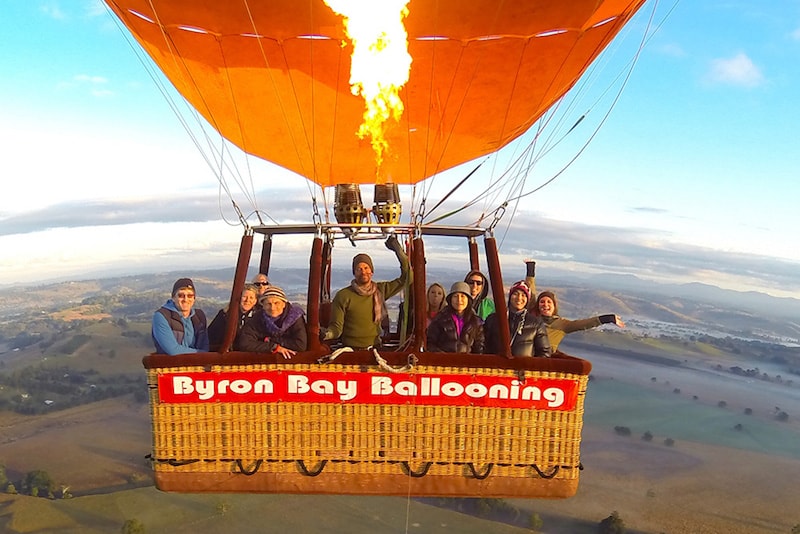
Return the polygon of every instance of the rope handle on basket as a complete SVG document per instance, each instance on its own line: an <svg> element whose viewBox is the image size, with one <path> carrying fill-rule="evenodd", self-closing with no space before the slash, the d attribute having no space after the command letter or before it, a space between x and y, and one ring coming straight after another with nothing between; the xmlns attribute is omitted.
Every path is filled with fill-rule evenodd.
<svg viewBox="0 0 800 534"><path fill-rule="evenodd" d="M235 464L238 468L239 472L247 476L251 476L257 472L261 466L264 460L260 459L256 460L251 470L245 469L241 459L236 459Z"/></svg>
<svg viewBox="0 0 800 534"><path fill-rule="evenodd" d="M379 367L385 371L391 373L402 373L407 372L413 368L419 360L415 354L409 354L407 364L398 368L391 367L383 357L382 358L375 347L368 347L367 350L372 350L376 362ZM342 354L346 352L354 352L353 347L341 347L330 354L320 357L317 361L319 365L330 363L337 359Z"/></svg>
<svg viewBox="0 0 800 534"><path fill-rule="evenodd" d="M408 461L401 461L401 468L405 474L413 478L420 478L426 475L434 462L425 462L420 466L420 470L416 471L412 470Z"/></svg>
<svg viewBox="0 0 800 534"><path fill-rule="evenodd" d="M321 460L312 470L308 470L303 460L296 460L297 465L301 473L306 476L315 477L321 474L328 460Z"/></svg>
<svg viewBox="0 0 800 534"><path fill-rule="evenodd" d="M409 354L407 364L398 368L391 367L385 359L381 357L377 350L373 346L372 349L377 365L382 369L390 373L402 373L410 371L415 366L418 361L418 359L415 354Z"/></svg>
<svg viewBox="0 0 800 534"><path fill-rule="evenodd" d="M152 462L166 463L171 466L175 467L179 467L195 463L200 461L200 459L195 459L179 460L172 458L164 460L160 459L156 459L152 454L147 454L144 458Z"/></svg>
<svg viewBox="0 0 800 534"><path fill-rule="evenodd" d="M355 350L350 347L341 347L330 354L320 357L317 361L318 364L326 364L332 362L337 358L344 352L352 352Z"/></svg>
<svg viewBox="0 0 800 534"><path fill-rule="evenodd" d="M487 478L491 472L493 468L494 464L490 463L485 466L483 472L479 473L475 468L474 463L470 462L465 465L469 468L474 479L483 480Z"/></svg>
<svg viewBox="0 0 800 534"><path fill-rule="evenodd" d="M536 464L532 464L532 467L536 472L539 476L545 479L551 479L555 477L559 471L560 467L557 465L553 467L551 473L547 474L540 469Z"/></svg>

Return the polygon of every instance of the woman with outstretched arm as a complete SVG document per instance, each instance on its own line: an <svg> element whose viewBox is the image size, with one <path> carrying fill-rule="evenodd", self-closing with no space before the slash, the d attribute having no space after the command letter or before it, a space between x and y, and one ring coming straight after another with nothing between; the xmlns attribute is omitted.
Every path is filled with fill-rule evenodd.
<svg viewBox="0 0 800 534"><path fill-rule="evenodd" d="M560 344L566 334L598 327L603 324L613 324L624 329L625 324L618 314L606 314L585 319L571 320L558 316L558 302L555 294L550 291L542 291L529 309L539 315L545 323L552 351L557 351ZM525 282L531 290L531 294L535 294L536 289L535 278L535 261L526 259L526 275Z"/></svg>

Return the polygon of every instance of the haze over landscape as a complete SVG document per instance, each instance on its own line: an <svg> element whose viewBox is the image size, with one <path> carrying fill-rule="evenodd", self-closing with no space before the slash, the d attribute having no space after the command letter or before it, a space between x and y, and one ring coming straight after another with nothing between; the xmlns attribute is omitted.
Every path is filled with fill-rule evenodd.
<svg viewBox="0 0 800 534"><path fill-rule="evenodd" d="M441 222L450 225L491 224L497 206L511 198L495 228L505 288L525 275L524 257L537 260L537 288L556 291L562 316L576 319L617 312L627 324L623 330L610 325L567 336L560 349L592 363L581 446L582 473L578 493L570 499L431 499L304 495L164 494L153 487L150 398L141 358L152 352L151 319L178 277L190 276L196 283L198 305L211 317L228 303L242 227L230 201L234 200L249 223L306 224L313 220L312 196L320 200L322 218L333 217L331 194L274 165L232 149L224 181L218 179L213 147L199 152L180 122L192 113L172 111L176 93L141 55L101 0L0 0L0 70L0 140L4 147L3 193L0 197L0 531L14 533L170 532L377 532L590 534L615 513L631 534L797 534L800 530L796 483L800 476L800 265L796 129L800 116L800 1L711 0L700 2L647 2L571 94L536 142L535 161L520 183L493 195L485 194L537 134L532 130L498 153L444 172L415 187L401 186L404 223L425 194L429 209L480 163L473 177L434 212L439 216L482 196L481 201ZM307 301L310 237L275 236L269 277L303 308ZM465 239L426 237L426 280L449 286L467 272L468 258ZM379 240L335 243L332 288L348 285L353 254L370 253L381 281L397 276L395 256ZM257 273L261 243L257 238L247 278ZM394 319L401 297L387 302ZM213 130L205 123L199 138ZM517 202L514 195L535 190Z"/></svg>
<svg viewBox="0 0 800 534"><path fill-rule="evenodd" d="M563 501L529 500L507 501L526 522L533 513L541 520L540 532L570 534L595 533L599 522L616 510L630 533L788 533L800 520L795 514L793 485L800 472L797 444L800 434L800 327L779 313L748 312L744 295L695 286L658 287L626 280L627 288L599 289L578 279L547 282L560 295L564 315L575 318L613 311L624 315L628 329L606 328L569 336L562 345L565 351L588 359L593 367L587 395L581 458L585 467L576 496ZM459 505L401 498L306 496L160 494L152 487L149 463L143 459L151 448L142 356L152 350L149 331L151 312L164 301L177 272L0 289L0 460L10 480L18 482L34 469L45 470L52 478L57 496L66 485L73 499L0 495L0 527L10 532L117 532L124 520L136 518L151 532L191 532L201 521L206 532L261 532L264 526L251 522L255 514L289 522L275 527L321 532L314 517L288 511L312 507L327 518L328 532L375 532L403 532L407 521L428 532L525 532L525 528L453 511ZM200 305L211 314L228 299L232 269L195 273ZM302 302L306 273L301 269L276 269L272 275L286 287L292 300ZM460 272L443 270L430 272L429 277L448 281ZM65 373L83 394L64 394ZM754 304L777 310L775 297L745 296L768 299ZM336 271L333 285L346 283L348 273ZM377 273L385 278L395 273L385 266ZM720 298L745 305L720 304ZM395 314L397 297L388 303Z"/></svg>
<svg viewBox="0 0 800 534"><path fill-rule="evenodd" d="M779 296L800 296L800 251L794 229L800 226L796 209L798 156L792 134L798 121L798 72L794 67L800 54L800 6L793 0L754 4L743 0L646 4L601 62L594 83L598 91L570 102L577 111L564 121L564 131L585 113L581 126L550 149L527 179L529 189L548 180L592 139L579 158L551 184L515 205L498 227L504 264L512 266L528 255L544 261L552 271L636 274L643 279L681 282L698 281L733 289L756 290ZM0 285L103 275L230 266L242 231L216 181L100 0L79 3L6 1L0 26L5 53L0 60L7 81L0 85L0 138L5 148L5 192L0 201ZM240 185L231 184L232 193L245 210L257 207L282 223L311 221L309 190L300 180L292 187L285 172L252 158ZM456 193L451 207L469 198L498 175L517 147L484 165L472 181ZM430 198L444 195L472 166L436 178ZM593 100L604 89L617 96L620 78L634 56L637 63L617 102ZM275 258L285 266L307 261L307 247ZM430 259L444 263L449 259L430 247ZM612 113L595 135L593 129L609 109ZM636 53L644 35L648 40L637 58ZM475 220L473 212L454 223ZM401 190L407 202L411 190Z"/></svg>

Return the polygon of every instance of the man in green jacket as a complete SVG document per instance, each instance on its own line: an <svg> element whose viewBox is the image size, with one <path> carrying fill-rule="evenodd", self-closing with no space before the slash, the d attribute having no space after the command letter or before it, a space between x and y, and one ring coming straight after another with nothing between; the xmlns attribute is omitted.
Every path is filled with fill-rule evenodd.
<svg viewBox="0 0 800 534"><path fill-rule="evenodd" d="M395 236L391 236L385 243L388 248L394 251L400 263L401 273L399 277L391 281L376 282L372 280L374 272L372 260L367 254L358 254L353 258L352 267L354 278L349 286L339 290L332 301L329 327L323 338L324 341L339 338L344 345L358 350L372 346L380 346L381 324L388 316L385 301L402 290L409 278L410 268L409 260Z"/></svg>
<svg viewBox="0 0 800 534"><path fill-rule="evenodd" d="M487 277L478 270L471 270L465 277L464 281L469 285L471 293L473 310L478 317L483 321L496 310L494 300L488 296L489 288L489 283Z"/></svg>

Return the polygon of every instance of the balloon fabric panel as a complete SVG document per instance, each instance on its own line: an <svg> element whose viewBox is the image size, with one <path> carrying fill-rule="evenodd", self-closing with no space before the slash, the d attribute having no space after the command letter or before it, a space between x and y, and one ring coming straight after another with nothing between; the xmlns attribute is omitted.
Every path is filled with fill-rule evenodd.
<svg viewBox="0 0 800 534"><path fill-rule="evenodd" d="M339 183L416 183L436 173L496 151L524 133L577 82L582 74L645 0L575 0L568 2L525 0L499 2L495 0L410 0L405 21L412 60L410 78L400 92L405 109L398 123L390 119L384 126L389 148L379 169L369 139L356 136L364 111L364 101L350 91L350 55L353 49L344 32L342 19L321 1L259 0L238 3L185 0L105 0L179 92L223 136L246 152L284 167L325 187Z"/></svg>

